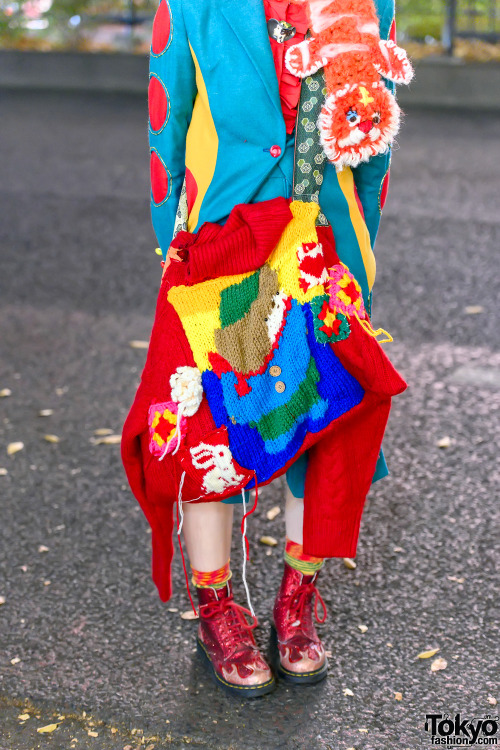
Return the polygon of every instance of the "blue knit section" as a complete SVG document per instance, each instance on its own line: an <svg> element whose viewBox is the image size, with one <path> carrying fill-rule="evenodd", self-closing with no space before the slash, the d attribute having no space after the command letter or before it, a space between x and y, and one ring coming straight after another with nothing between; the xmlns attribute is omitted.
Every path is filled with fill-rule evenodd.
<svg viewBox="0 0 500 750"><path fill-rule="evenodd" d="M279 346L263 373L248 378L247 382L252 390L242 397L238 396L235 388L236 378L233 372L224 373L221 378L225 403L230 416L234 416L239 424L257 422L261 417L288 402L304 380L311 356L306 338L306 322L302 308L296 300L292 300L292 304L286 319L286 324L279 340ZM270 367L278 365L281 369L281 373L278 377L270 375ZM285 392L279 394L275 387L278 380L286 384Z"/></svg>
<svg viewBox="0 0 500 750"><path fill-rule="evenodd" d="M284 352L288 344L287 328L290 324L290 340L294 342L292 362L283 362L282 373L279 377L287 386L282 395L275 392L276 377L267 376L267 372L249 379L252 383L252 391L241 398L237 396L233 383L227 378L229 411L225 400L227 396L226 386L213 371L207 370L202 375L202 382L216 426L226 425L228 431L229 443L234 458L242 466L256 471L258 483L264 482L287 463L300 449L308 432L319 432L336 419L360 403L364 395L364 391L358 382L342 365L330 345L317 342L314 335L313 317L309 304L301 306L294 301L277 351L270 364L277 364L281 346ZM269 413L273 408L269 402L270 384L277 396L287 397L279 404L285 403L294 391L288 388L289 383L301 383L295 367L301 372L303 354L305 360L313 356L321 379L316 385L320 398L309 411L297 419L293 428L276 439L265 443L257 428L249 426L248 422L234 423L229 417L235 418L244 413L245 417L254 424L259 415ZM297 331L304 331L307 324L304 346L297 346ZM256 405L253 413L246 407L250 396ZM244 412L233 413L242 402L246 402ZM254 479L247 486L247 490L254 486Z"/></svg>

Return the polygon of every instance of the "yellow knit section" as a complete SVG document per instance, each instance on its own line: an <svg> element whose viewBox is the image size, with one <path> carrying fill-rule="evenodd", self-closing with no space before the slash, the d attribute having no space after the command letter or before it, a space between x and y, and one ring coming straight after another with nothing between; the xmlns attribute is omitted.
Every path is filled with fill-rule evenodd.
<svg viewBox="0 0 500 750"><path fill-rule="evenodd" d="M207 354L216 351L215 338L215 330L221 328L220 313L220 294L226 287L240 282L253 272L248 273L221 277L190 286L181 285L170 289L168 293L168 299L175 309L180 319L192 350L197 367L202 372L211 368Z"/></svg>
<svg viewBox="0 0 500 750"><path fill-rule="evenodd" d="M271 268L277 271L280 288L292 296L301 303L307 302L320 295L326 294L323 285L313 287L304 292L301 288L299 282L300 277L299 262L297 252L301 247L303 243L318 243L318 237L315 225L315 221L319 211L319 204L312 202L292 201L290 207L293 217L286 227L277 246L273 251L268 261Z"/></svg>
<svg viewBox="0 0 500 750"><path fill-rule="evenodd" d="M345 166L337 175L340 187L348 204L350 217L356 236L364 264L369 290L371 290L374 284L376 269L376 263L374 254L371 245L368 229L360 211L355 195L355 189L354 180L351 168Z"/></svg>
<svg viewBox="0 0 500 750"><path fill-rule="evenodd" d="M196 71L196 80L198 92L194 103L192 117L186 137L186 151L185 162L187 167L194 177L198 190L196 199L188 218L188 231L192 233L198 223L201 206L206 193L213 177L216 165L218 149L218 137L211 111L206 87L200 67L193 49L190 44L191 51Z"/></svg>
<svg viewBox="0 0 500 750"><path fill-rule="evenodd" d="M171 288L168 293L168 299L178 314L193 352L194 359L201 372L211 368L208 358L208 353L218 351L215 338L215 331L221 328L220 311L221 293L227 286L238 284L254 272L221 277L190 286L182 285ZM293 216L286 227L276 247L268 259L269 266L277 273L279 288L302 304L326 293L323 284L312 287L306 291L302 290L299 283L300 275L298 253L304 243L318 243L315 221L319 211L318 203L294 201L289 205Z"/></svg>

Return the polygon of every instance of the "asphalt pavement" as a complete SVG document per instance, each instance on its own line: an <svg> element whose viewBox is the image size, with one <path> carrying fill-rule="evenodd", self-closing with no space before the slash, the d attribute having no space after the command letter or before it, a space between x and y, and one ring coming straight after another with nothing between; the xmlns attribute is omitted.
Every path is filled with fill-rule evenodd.
<svg viewBox="0 0 500 750"><path fill-rule="evenodd" d="M426 714L461 715L463 720L498 715L498 577L495 571L499 489L500 330L498 316L500 214L499 210L500 116L494 114L408 111L394 153L389 194L376 247L378 265L372 321L390 331L395 341L384 346L410 387L394 401L384 445L391 476L372 486L363 517L355 570L336 558L327 561L317 584L328 608L328 620L317 629L331 654L328 680L307 689L280 685L272 695L252 701L234 699L214 687L195 652L196 622L180 618L189 606L178 550L173 564L174 595L163 605L150 578L150 529L126 483L117 444L97 444L95 430L121 431L147 353L129 342L148 340L161 272L149 211L147 107L143 96L1 91L0 185L0 397L0 427L0 750L75 749L126 750L194 747L215 750L426 750L432 743L425 726ZM282 566L283 512L270 522L265 511L284 502L282 481L261 490L259 507L249 521L251 559L246 572L260 625L256 638L267 647L271 609ZM241 541L235 524L232 563L236 599L245 604L241 575ZM280 541L274 549L258 543L263 533ZM25 448L8 456L7 445L20 442ZM424 660L416 655L436 648L436 654Z"/></svg>

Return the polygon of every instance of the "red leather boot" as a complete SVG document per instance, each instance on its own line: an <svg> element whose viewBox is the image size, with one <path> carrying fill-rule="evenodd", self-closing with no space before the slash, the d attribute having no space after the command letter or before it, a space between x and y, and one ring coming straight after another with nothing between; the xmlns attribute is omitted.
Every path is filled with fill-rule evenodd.
<svg viewBox="0 0 500 750"><path fill-rule="evenodd" d="M269 665L260 652L252 632L259 624L257 618L246 608L234 602L232 592L232 586L230 578L223 588L197 588L200 618L197 637L198 652L209 667L215 681L225 690L240 697L257 697L275 690L276 681ZM253 619L250 624L246 617L247 613Z"/></svg>
<svg viewBox="0 0 500 750"><path fill-rule="evenodd" d="M319 572L307 575L293 568L285 561L282 582L274 603L271 631L271 651L276 672L282 679L297 684L310 684L318 682L327 676L328 664L325 651L316 631L313 619L312 600L315 596L314 614L316 621L321 623L326 620L327 612L324 602L315 585ZM320 621L317 611L318 598L322 605L324 616Z"/></svg>

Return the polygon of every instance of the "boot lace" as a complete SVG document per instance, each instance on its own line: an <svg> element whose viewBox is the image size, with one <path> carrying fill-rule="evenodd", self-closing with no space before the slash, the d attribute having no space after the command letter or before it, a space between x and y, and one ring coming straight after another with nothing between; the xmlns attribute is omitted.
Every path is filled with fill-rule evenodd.
<svg viewBox="0 0 500 750"><path fill-rule="evenodd" d="M290 616L294 623L300 624L304 615L304 609L309 600L314 596L314 615L317 622L321 623L325 622L327 615L327 611L326 606L317 588L313 582L304 584L300 584L295 591L290 600ZM321 604L324 616L321 620L318 615L318 599Z"/></svg>
<svg viewBox="0 0 500 750"><path fill-rule="evenodd" d="M256 616L252 615L250 610L238 604L231 598L223 598L203 605L203 619L212 619L224 615L228 633L235 638L241 637L245 638L249 632L255 629L259 624ZM250 616L252 622L248 622L246 615Z"/></svg>

